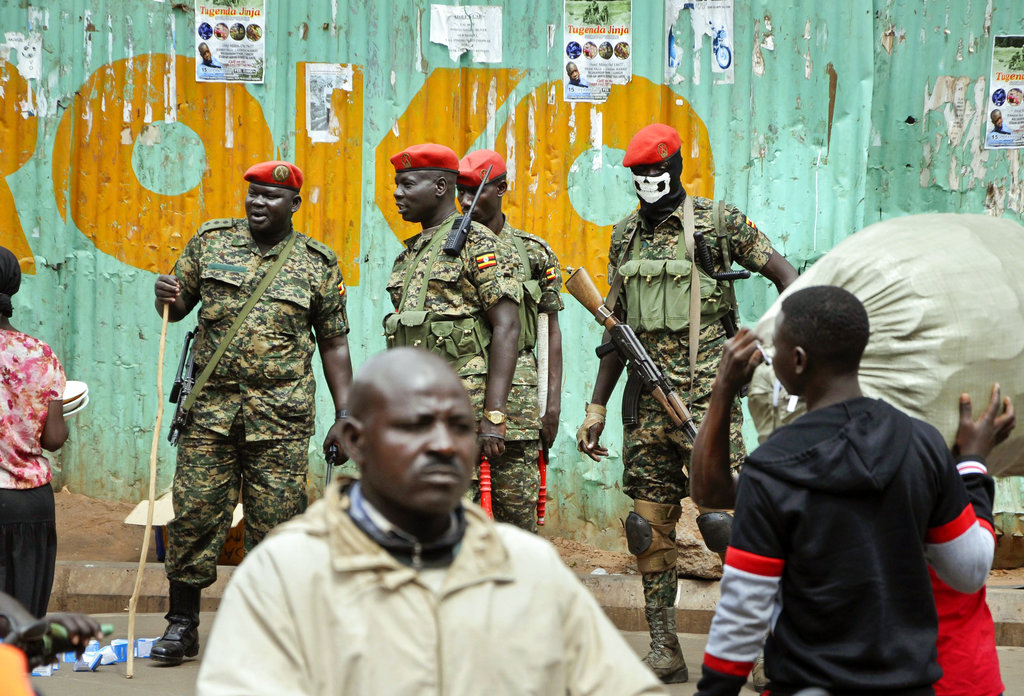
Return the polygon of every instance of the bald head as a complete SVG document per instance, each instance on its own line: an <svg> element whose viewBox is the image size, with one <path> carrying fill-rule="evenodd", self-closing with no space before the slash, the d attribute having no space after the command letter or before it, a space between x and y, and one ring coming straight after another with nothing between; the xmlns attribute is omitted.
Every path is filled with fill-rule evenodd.
<svg viewBox="0 0 1024 696"><path fill-rule="evenodd" d="M375 408L379 408L384 398L389 395L399 396L403 393L410 393L438 386L444 386L464 392L461 382L450 366L436 354L420 349L403 347L382 352L371 357L360 367L351 384L349 399L349 413L353 418L365 419Z"/></svg>
<svg viewBox="0 0 1024 696"><path fill-rule="evenodd" d="M446 528L449 513L460 504L461 497L468 487L477 456L476 424L469 398L458 377L448 364L437 355L415 348L397 348L374 356L361 366L352 383L349 401L349 418L343 426L344 449L360 469L363 495L394 524L415 535Z"/></svg>

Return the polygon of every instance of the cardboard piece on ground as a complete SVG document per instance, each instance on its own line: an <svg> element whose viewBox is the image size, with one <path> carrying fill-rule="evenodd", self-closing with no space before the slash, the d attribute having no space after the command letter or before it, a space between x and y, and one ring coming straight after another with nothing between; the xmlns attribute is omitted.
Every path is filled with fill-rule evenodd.
<svg viewBox="0 0 1024 696"><path fill-rule="evenodd" d="M172 495L169 491L157 498L154 505L153 520L153 526L164 526L175 517L172 502ZM127 524L132 525L145 526L150 502L146 500L139 503L123 521ZM235 527L243 518L243 508L240 502L234 509L231 526Z"/></svg>

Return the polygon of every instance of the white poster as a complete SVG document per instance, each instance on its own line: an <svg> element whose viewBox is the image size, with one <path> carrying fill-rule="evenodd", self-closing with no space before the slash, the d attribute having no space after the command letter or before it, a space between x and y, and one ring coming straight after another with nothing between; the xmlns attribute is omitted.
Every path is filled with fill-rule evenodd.
<svg viewBox="0 0 1024 696"><path fill-rule="evenodd" d="M670 79L681 63L681 30L677 33L674 26L681 12L689 12L690 24L693 37L693 82L699 84L705 35L710 38L710 65L712 73L722 75L715 84L730 84L734 83L733 0L666 0L665 10L667 32L666 79Z"/></svg>
<svg viewBox="0 0 1024 696"><path fill-rule="evenodd" d="M986 129L985 149L1014 149L1024 147L1024 36L994 36L985 125Z"/></svg>
<svg viewBox="0 0 1024 696"><path fill-rule="evenodd" d="M263 83L265 62L265 0L196 0L195 10L196 24L196 82L234 82Z"/></svg>
<svg viewBox="0 0 1024 696"><path fill-rule="evenodd" d="M602 102L606 100L612 85L629 83L632 78L631 0L564 0L563 81L564 100L570 102Z"/></svg>
<svg viewBox="0 0 1024 696"><path fill-rule="evenodd" d="M454 6L431 4L430 41L436 43L448 46L451 60L457 61L464 52L471 51L472 60L476 62L497 63L502 62L502 8L487 6Z"/></svg>
<svg viewBox="0 0 1024 696"><path fill-rule="evenodd" d="M307 134L313 142L338 142L336 117L332 127L331 98L335 90L351 91L353 84L353 67L349 65L326 63L305 63L305 81L307 99L306 120Z"/></svg>

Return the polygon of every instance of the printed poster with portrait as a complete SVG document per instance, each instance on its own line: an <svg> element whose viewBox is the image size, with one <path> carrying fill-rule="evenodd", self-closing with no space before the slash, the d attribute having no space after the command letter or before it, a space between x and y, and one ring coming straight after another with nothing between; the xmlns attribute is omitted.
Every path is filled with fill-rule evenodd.
<svg viewBox="0 0 1024 696"><path fill-rule="evenodd" d="M631 0L564 0L564 38L562 47L564 100L568 102L602 102L606 100L612 85L630 83L632 76Z"/></svg>
<svg viewBox="0 0 1024 696"><path fill-rule="evenodd" d="M1024 147L1024 36L994 36L991 73L990 78L985 123L986 132L985 149L1003 149Z"/></svg>
<svg viewBox="0 0 1024 696"><path fill-rule="evenodd" d="M196 23L196 82L228 82L263 83L265 63L265 0L196 0L195 11Z"/></svg>

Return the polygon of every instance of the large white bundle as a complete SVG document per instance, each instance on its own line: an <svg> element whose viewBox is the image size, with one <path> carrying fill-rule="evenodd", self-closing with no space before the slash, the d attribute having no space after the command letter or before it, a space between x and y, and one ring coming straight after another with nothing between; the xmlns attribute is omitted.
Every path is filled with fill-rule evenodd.
<svg viewBox="0 0 1024 696"><path fill-rule="evenodd" d="M1018 409L1024 409L1024 227L1012 221L982 215L930 214L892 219L869 226L841 242L799 278L765 314L755 329L769 343L781 301L790 292L813 285L840 285L857 296L866 306L872 333L861 364L860 381L865 395L882 398L907 413L935 425L951 445L958 425L958 394L970 393L977 417L988 403L992 383L997 380ZM748 406L762 439L775 425L788 419L786 394L773 406L770 368L760 367L751 388ZM1024 427L1017 427L1011 438L994 450L987 464L994 475L1024 475Z"/></svg>

